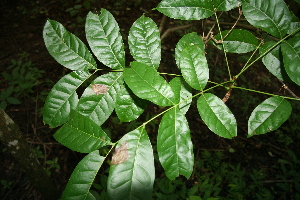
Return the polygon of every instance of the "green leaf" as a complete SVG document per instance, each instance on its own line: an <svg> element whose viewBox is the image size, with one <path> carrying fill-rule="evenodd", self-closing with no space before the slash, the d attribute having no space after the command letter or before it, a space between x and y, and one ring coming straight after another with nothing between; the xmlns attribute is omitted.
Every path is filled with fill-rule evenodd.
<svg viewBox="0 0 300 200"><path fill-rule="evenodd" d="M69 121L64 125L54 134L54 138L60 143L74 151L77 151L83 153L89 153L111 143L109 138L106 134L101 128L101 127L88 118L84 116L73 110L72 110Z"/></svg>
<svg viewBox="0 0 300 200"><path fill-rule="evenodd" d="M8 97L7 100L8 103L13 104L21 104L21 103L17 98L13 97Z"/></svg>
<svg viewBox="0 0 300 200"><path fill-rule="evenodd" d="M299 65L300 61L300 37L294 37L290 39L286 41L285 41L281 44L282 50L283 60L285 69L288 75L291 79L293 81L297 84L300 85L300 69Z"/></svg>
<svg viewBox="0 0 300 200"><path fill-rule="evenodd" d="M156 69L158 68L160 63L161 57L161 45L160 34L158 29L154 21L151 19L142 15L140 18L135 21L130 29L128 39L129 47L131 54L136 61L147 64L147 65L151 66Z"/></svg>
<svg viewBox="0 0 300 200"><path fill-rule="evenodd" d="M223 41L223 42L226 52L235 53L246 53L252 51L257 48L258 44L258 41L254 35L250 32L245 30L237 29L233 29L230 33ZM221 33L224 39L225 35L226 36L229 31L230 30L225 30L227 31L223 31L215 36L216 41L217 40L221 40ZM223 48L222 44L217 44L217 47L222 50Z"/></svg>
<svg viewBox="0 0 300 200"><path fill-rule="evenodd" d="M282 75L284 68L283 69L283 64L280 58L281 56L280 50L280 46L278 46L273 49L267 54L262 58L262 61L268 70L275 76L279 79L282 80L284 80ZM274 41L269 41L261 46L259 51L260 55L267 51L270 48L277 43Z"/></svg>
<svg viewBox="0 0 300 200"><path fill-rule="evenodd" d="M61 23L52 20L48 20L45 25L43 33L44 41L50 55L59 63L65 67L72 70L77 70L96 69L97 65L92 55L82 41L74 35L66 30Z"/></svg>
<svg viewBox="0 0 300 200"><path fill-rule="evenodd" d="M287 6L283 0L247 0L242 2L242 7L243 13L249 23L258 28L260 28L265 31L274 36L279 38L283 38L287 32L292 18L290 14L289 10Z"/></svg>
<svg viewBox="0 0 300 200"><path fill-rule="evenodd" d="M188 84L193 88L199 90L203 90L205 87L207 83L209 76L209 71L207 61L204 52L201 47L197 46L199 45L194 45L194 43L191 43L185 47L178 55L179 55L179 57L175 57L176 61L179 65L178 66L180 69L183 77Z"/></svg>
<svg viewBox="0 0 300 200"><path fill-rule="evenodd" d="M131 63L131 68L124 68L124 79L129 88L133 91L134 94L143 99L146 99L160 106L169 106L173 104L174 97L174 93L169 85L159 74L154 68L145 64L135 61Z"/></svg>
<svg viewBox="0 0 300 200"><path fill-rule="evenodd" d="M118 24L114 18L111 13L104 9L101 9L101 13L99 16L90 12L87 16L86 23L86 34L87 40L93 52L99 61L111 68L116 69L120 69L125 67L125 58L124 45L122 39L122 37L120 33Z"/></svg>
<svg viewBox="0 0 300 200"><path fill-rule="evenodd" d="M63 200L66 199L70 200L71 199L89 199L89 190L99 169L103 163L103 162L105 158L99 155L99 151L97 150L90 153L83 158L78 164L74 170L62 195L61 199Z"/></svg>
<svg viewBox="0 0 300 200"><path fill-rule="evenodd" d="M167 16L175 19L188 20L198 20L202 19L207 18L214 14L214 7L212 2L211 1L203 0L191 0L187 1L177 0L165 0L161 1L156 9L160 12Z"/></svg>
<svg viewBox="0 0 300 200"><path fill-rule="evenodd" d="M88 117L93 120L96 124L101 125L106 121L113 111L115 107L116 98L119 91L120 86L123 81L122 77L122 73L116 72L110 72L99 77L94 80L85 90L78 103L77 110L83 115ZM103 93L97 94L93 89L93 85L98 85L102 85L108 90Z"/></svg>
<svg viewBox="0 0 300 200"><path fill-rule="evenodd" d="M120 85L120 90L117 97L115 110L117 115L120 120L120 122L128 122L132 121L136 119L142 114L148 103L148 101L139 98L135 95L132 92L126 85Z"/></svg>
<svg viewBox="0 0 300 200"><path fill-rule="evenodd" d="M115 165L111 165L109 173L107 188L110 197L115 200L134 199L145 200L152 199L152 191L155 175L153 151L150 141L144 127L143 128L137 129L126 134L122 138L119 142L117 147L126 144L126 148L124 150L129 156L125 162Z"/></svg>
<svg viewBox="0 0 300 200"><path fill-rule="evenodd" d="M271 131L275 130L281 126L283 122L285 122L289 117L291 113L292 109L290 103L283 98L278 96L276 97L271 97L266 100L260 104L254 109L249 118L248 125L248 137L255 135L263 134Z"/></svg>
<svg viewBox="0 0 300 200"><path fill-rule="evenodd" d="M205 93L198 99L197 103L197 107L200 115L205 124L209 127L208 128L216 134L222 137L231 139L233 137L237 135L237 127L236 120L234 116L229 109L224 103L223 101L213 94L209 93Z"/></svg>
<svg viewBox="0 0 300 200"><path fill-rule="evenodd" d="M175 51L175 57L179 57L182 55L180 54L183 50L184 49L192 44L199 47L202 51L204 51L205 45L202 39L196 32L192 32L185 35L180 39L176 46ZM179 65L178 62L177 65Z"/></svg>
<svg viewBox="0 0 300 200"><path fill-rule="evenodd" d="M238 7L239 3L239 1L235 0L214 0L213 2L215 7L217 11L228 11L234 8Z"/></svg>
<svg viewBox="0 0 300 200"><path fill-rule="evenodd" d="M76 108L78 102L78 98L76 90L81 84L92 75L86 71L75 71L61 78L54 86L48 95L43 109L43 117L44 123L50 124L50 127L56 127L65 123L68 119L69 114L71 110Z"/></svg>
<svg viewBox="0 0 300 200"><path fill-rule="evenodd" d="M192 88L182 79L184 78L176 77L170 81L170 85L175 95L175 99L174 103L180 103L179 108L181 112L185 114L188 110L191 104L192 100ZM185 100L188 99L190 100ZM184 102L182 101L186 101Z"/></svg>
<svg viewBox="0 0 300 200"><path fill-rule="evenodd" d="M173 180L180 175L184 175L187 179L190 177L193 171L194 162L193 149L188 123L183 113L176 108L176 107L164 114L159 127L158 132L157 144L157 148L159 159L162 165L165 170L166 176L171 180Z"/></svg>

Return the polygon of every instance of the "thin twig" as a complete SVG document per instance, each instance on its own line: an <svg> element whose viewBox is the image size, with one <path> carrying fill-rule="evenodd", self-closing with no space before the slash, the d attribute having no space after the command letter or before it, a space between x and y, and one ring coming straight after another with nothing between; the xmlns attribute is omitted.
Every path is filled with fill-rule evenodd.
<svg viewBox="0 0 300 200"><path fill-rule="evenodd" d="M193 24L188 24L186 25L180 26L167 29L163 34L161 37L161 41L162 40L168 36L171 32L175 31L189 28L193 26Z"/></svg>
<svg viewBox="0 0 300 200"><path fill-rule="evenodd" d="M167 19L166 15L163 15L162 19L159 26L159 32L162 33L162 31L165 25Z"/></svg>
<svg viewBox="0 0 300 200"><path fill-rule="evenodd" d="M299 97L290 89L288 87L282 80L278 79L283 85L282 87L286 90L295 98L300 99L300 97Z"/></svg>

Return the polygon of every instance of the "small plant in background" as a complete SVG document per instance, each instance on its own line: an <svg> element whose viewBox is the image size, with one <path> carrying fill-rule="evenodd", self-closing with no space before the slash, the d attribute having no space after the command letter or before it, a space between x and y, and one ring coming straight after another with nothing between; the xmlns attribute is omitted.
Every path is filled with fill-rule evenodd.
<svg viewBox="0 0 300 200"><path fill-rule="evenodd" d="M143 15L134 22L129 32L128 41L130 52L134 59L129 66L125 66L125 57L124 46L117 21L109 11L102 9L100 16L91 12L87 15L85 27L89 48L77 37L66 30L63 25L53 20L48 20L45 25L43 35L46 47L51 55L61 64L72 71L57 82L47 97L43 110L44 122L53 127L63 126L53 135L56 140L72 150L88 154L76 166L62 195L62 199L76 198L81 199L95 199L90 189L98 171L109 154L113 151L107 182L107 192L110 199L151 199L153 194L152 190L155 179L155 171L153 147L148 135L146 126L161 117L156 140L152 143L156 145L158 159L165 172L166 177L157 182L164 194L155 192L157 198L219 199L221 195L230 196L231 191L236 192L234 198L250 197L258 191L257 198L265 198L270 196L270 190L263 188L264 170L253 169L249 177L253 185L246 184L240 179L245 173L238 167L231 167L236 173L229 173L230 165L221 162L223 155L217 152L212 160L210 152L204 152L201 159L194 161L194 154L188 121L186 115L193 101L201 119L213 133L224 138L231 139L237 136L237 120L225 103L232 97L232 90L250 91L270 97L255 107L248 120L248 137L264 134L278 129L289 117L293 108L287 99L299 101L298 97L285 86L286 90L294 97L281 96L236 85L237 80L250 82L252 78L241 76L261 58L268 70L281 81L285 80L282 71L286 72L288 76L295 84L300 85L299 54L299 20L294 17L283 0L206 1L186 1L163 0L156 9L171 18L183 20L201 20L210 17L214 17L217 34L213 33L212 29L201 37L195 32L184 35L178 42L175 49L175 60L181 74L167 82L158 70L161 58L161 40L158 28L153 20ZM115 142L100 126L115 112L120 122L130 122L136 120L144 111L150 101L160 108L160 112L134 129L124 133L122 137ZM211 76L205 53L208 41L223 52L225 59L224 67L227 71L226 77L217 82L209 81ZM242 29L234 29L242 14L254 29L261 29L272 36L274 41L267 42L250 31ZM221 31L218 13L231 10L237 8L238 17L229 30ZM236 75L229 61L228 53L243 54L251 52L249 59L241 66ZM175 189L184 182L174 179L181 175L189 179L192 175L199 183L180 192ZM97 63L89 49L93 52L96 58L111 69L108 73L92 79L100 69L97 68ZM78 96L76 90L85 82L89 83L82 95ZM99 148L110 146L109 151L104 155L99 155ZM221 99L213 92L215 88L222 88ZM194 175L194 164L203 173ZM222 191L226 182L229 194ZM179 194L170 194L175 191ZM244 191L240 190L242 185Z"/></svg>
<svg viewBox="0 0 300 200"><path fill-rule="evenodd" d="M13 183L14 182L7 182L6 180L2 180L0 181L2 185L2 190L11 189L11 187Z"/></svg>
<svg viewBox="0 0 300 200"><path fill-rule="evenodd" d="M7 71L0 73L4 79L3 84L8 85L8 88L0 92L0 106L4 111L9 104L19 104L21 103L20 99L23 97L30 97L31 94L34 93L34 87L40 84L40 79L45 71L41 70L36 67L32 63L29 59L29 54L25 52L18 55L21 57L17 60L11 60L11 65L7 67Z"/></svg>

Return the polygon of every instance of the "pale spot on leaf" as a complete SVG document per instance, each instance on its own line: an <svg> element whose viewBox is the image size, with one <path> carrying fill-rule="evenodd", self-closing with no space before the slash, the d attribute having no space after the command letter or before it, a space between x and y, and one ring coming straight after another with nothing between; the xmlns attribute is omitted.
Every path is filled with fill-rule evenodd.
<svg viewBox="0 0 300 200"><path fill-rule="evenodd" d="M128 152L127 141L125 142L118 148L116 148L114 153L112 157L111 165L117 165L123 163L127 160L129 156Z"/></svg>
<svg viewBox="0 0 300 200"><path fill-rule="evenodd" d="M93 84L92 86L91 84L93 92L97 95L104 94L108 91L108 87L106 85L102 84Z"/></svg>

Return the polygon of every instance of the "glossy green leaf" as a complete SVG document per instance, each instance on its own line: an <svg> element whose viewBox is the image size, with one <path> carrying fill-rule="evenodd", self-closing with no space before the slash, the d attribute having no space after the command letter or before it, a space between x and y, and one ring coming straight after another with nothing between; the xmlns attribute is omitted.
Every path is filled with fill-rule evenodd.
<svg viewBox="0 0 300 200"><path fill-rule="evenodd" d="M180 39L176 46L175 51L175 59L177 56L177 58L181 56L181 53L183 50L184 49L192 44L199 47L203 52L204 50L205 45L202 39L196 32L192 32L185 35ZM179 65L179 63L176 64ZM177 62L177 59L176 60Z"/></svg>
<svg viewBox="0 0 300 200"><path fill-rule="evenodd" d="M215 7L217 11L228 11L234 8L238 7L239 3L239 1L237 0L214 0L213 2Z"/></svg>
<svg viewBox="0 0 300 200"><path fill-rule="evenodd" d="M144 63L157 69L159 66L161 58L161 45L160 34L158 29L157 26L153 20L143 15L140 18L135 21L130 29L129 34L128 41L129 47L131 54L135 60L139 62Z"/></svg>
<svg viewBox="0 0 300 200"><path fill-rule="evenodd" d="M92 55L82 41L74 35L66 30L63 25L53 20L48 20L45 25L43 32L43 36L45 44L51 56L59 63L65 67L72 70L80 70L93 69L97 68L97 64Z"/></svg>
<svg viewBox="0 0 300 200"><path fill-rule="evenodd" d="M176 77L170 81L170 85L175 95L175 99L174 103L181 103L179 106L180 111L185 114L188 110L191 104L192 100L192 88L182 79L184 78ZM190 100L187 100L188 99Z"/></svg>
<svg viewBox="0 0 300 200"><path fill-rule="evenodd" d="M87 116L100 126L104 123L114 110L117 96L120 86L123 81L122 77L122 73L116 72L110 72L99 77L94 80L85 90L78 103L77 109L82 115ZM96 84L104 85L108 90L104 93L100 94L96 94L92 87Z"/></svg>
<svg viewBox="0 0 300 200"><path fill-rule="evenodd" d="M207 83L209 76L209 71L207 61L203 50L198 45L194 45L194 43L190 43L190 45L188 45L180 52L178 57L175 57L184 79L192 88L199 90L203 90L205 87Z"/></svg>
<svg viewBox="0 0 300 200"><path fill-rule="evenodd" d="M111 143L110 139L102 129L98 125L88 118L84 116L73 110L70 115L69 121L63 126L54 134L54 138L60 143L74 151L77 151L83 153L89 153Z"/></svg>
<svg viewBox="0 0 300 200"><path fill-rule="evenodd" d="M263 134L271 131L275 130L281 126L283 122L285 122L289 117L291 113L292 109L290 103L283 98L281 97L271 97L266 100L260 104L254 109L249 118L248 125L248 137L255 135Z"/></svg>
<svg viewBox="0 0 300 200"><path fill-rule="evenodd" d="M132 121L136 119L141 115L148 104L148 101L139 98L134 94L132 92L126 85L121 85L120 88L117 98L116 102L116 106L115 110L117 115L120 120L120 122L128 122Z"/></svg>
<svg viewBox="0 0 300 200"><path fill-rule="evenodd" d="M284 81L283 76L283 72L284 68L283 67L283 63L281 59L280 60L281 55L280 50L280 46L278 46L273 49L267 54L262 58L262 61L268 70L275 76L279 79ZM275 41L271 41L264 44L260 47L259 53L262 54L265 52L275 44L277 43Z"/></svg>
<svg viewBox="0 0 300 200"><path fill-rule="evenodd" d="M197 107L200 115L205 124L209 127L208 128L216 134L222 137L231 139L231 138L236 136L237 134L237 127L236 120L234 116L229 109L220 98L219 98L213 94L209 93L205 93L198 99L197 103Z"/></svg>
<svg viewBox="0 0 300 200"><path fill-rule="evenodd" d="M69 114L71 110L76 108L78 101L78 96L76 90L81 84L91 76L91 74L85 71L75 71L61 78L54 86L48 95L43 109L43 117L44 123L48 124L52 127L56 127L65 123L68 119Z"/></svg>
<svg viewBox="0 0 300 200"><path fill-rule="evenodd" d="M254 35L250 32L246 30L237 29L233 29L230 33L223 41L223 42L226 52L235 53L246 53L252 51L257 48L258 44L258 41ZM221 33L224 39L225 35L226 36L229 31L230 30L225 30L227 31L223 31L215 36L216 41L217 40L221 40ZM222 44L217 44L217 47L222 50L223 48Z"/></svg>
<svg viewBox="0 0 300 200"><path fill-rule="evenodd" d="M193 147L191 139L190 134L188 123L183 113L176 108L174 108L163 115L158 131L157 148L159 159L162 165L165 170L166 176L171 180L173 180L180 175L184 175L187 179L190 177L193 171L194 162Z"/></svg>
<svg viewBox="0 0 300 200"><path fill-rule="evenodd" d="M111 165L108 179L107 188L110 198L116 200L148 200L152 199L152 191L155 175L154 161L153 150L150 141L146 132L144 128L140 128L125 134L119 142L117 146L118 147L125 143L128 151L126 152L129 156L125 162L115 165Z"/></svg>
<svg viewBox="0 0 300 200"><path fill-rule="evenodd" d="M99 16L90 12L87 16L86 23L86 34L87 40L93 52L99 61L111 68L116 69L120 69L125 67L125 56L124 47L118 24L114 18L111 13L104 9L101 9L101 13Z"/></svg>
<svg viewBox="0 0 300 200"><path fill-rule="evenodd" d="M164 0L162 1L161 1L156 9L160 12L167 16L175 19L190 20L198 20L202 19L207 18L214 14L214 7L212 2L211 1L203 0Z"/></svg>
<svg viewBox="0 0 300 200"><path fill-rule="evenodd" d="M300 85L300 69L299 65L300 61L300 37L294 37L282 43L281 48L282 46L282 51L284 66L287 73L291 80L295 82L296 84Z"/></svg>
<svg viewBox="0 0 300 200"><path fill-rule="evenodd" d="M133 92L134 94L143 99L146 99L160 106L169 106L175 103L173 102L174 98L174 94L171 88L168 83L164 80L154 68L145 64L135 61L131 63L131 68L124 68L124 79L126 83Z"/></svg>
<svg viewBox="0 0 300 200"><path fill-rule="evenodd" d="M286 34L292 19L289 10L287 6L283 0L247 0L242 2L242 7L243 13L249 23L256 27L260 28L265 31L274 36L279 38L283 38Z"/></svg>
<svg viewBox="0 0 300 200"><path fill-rule="evenodd" d="M99 169L103 163L103 162L105 158L99 155L99 151L97 150L90 153L83 158L78 164L74 170L62 195L61 199L64 200L69 199L67 200L88 199L93 199L90 195L89 190Z"/></svg>

